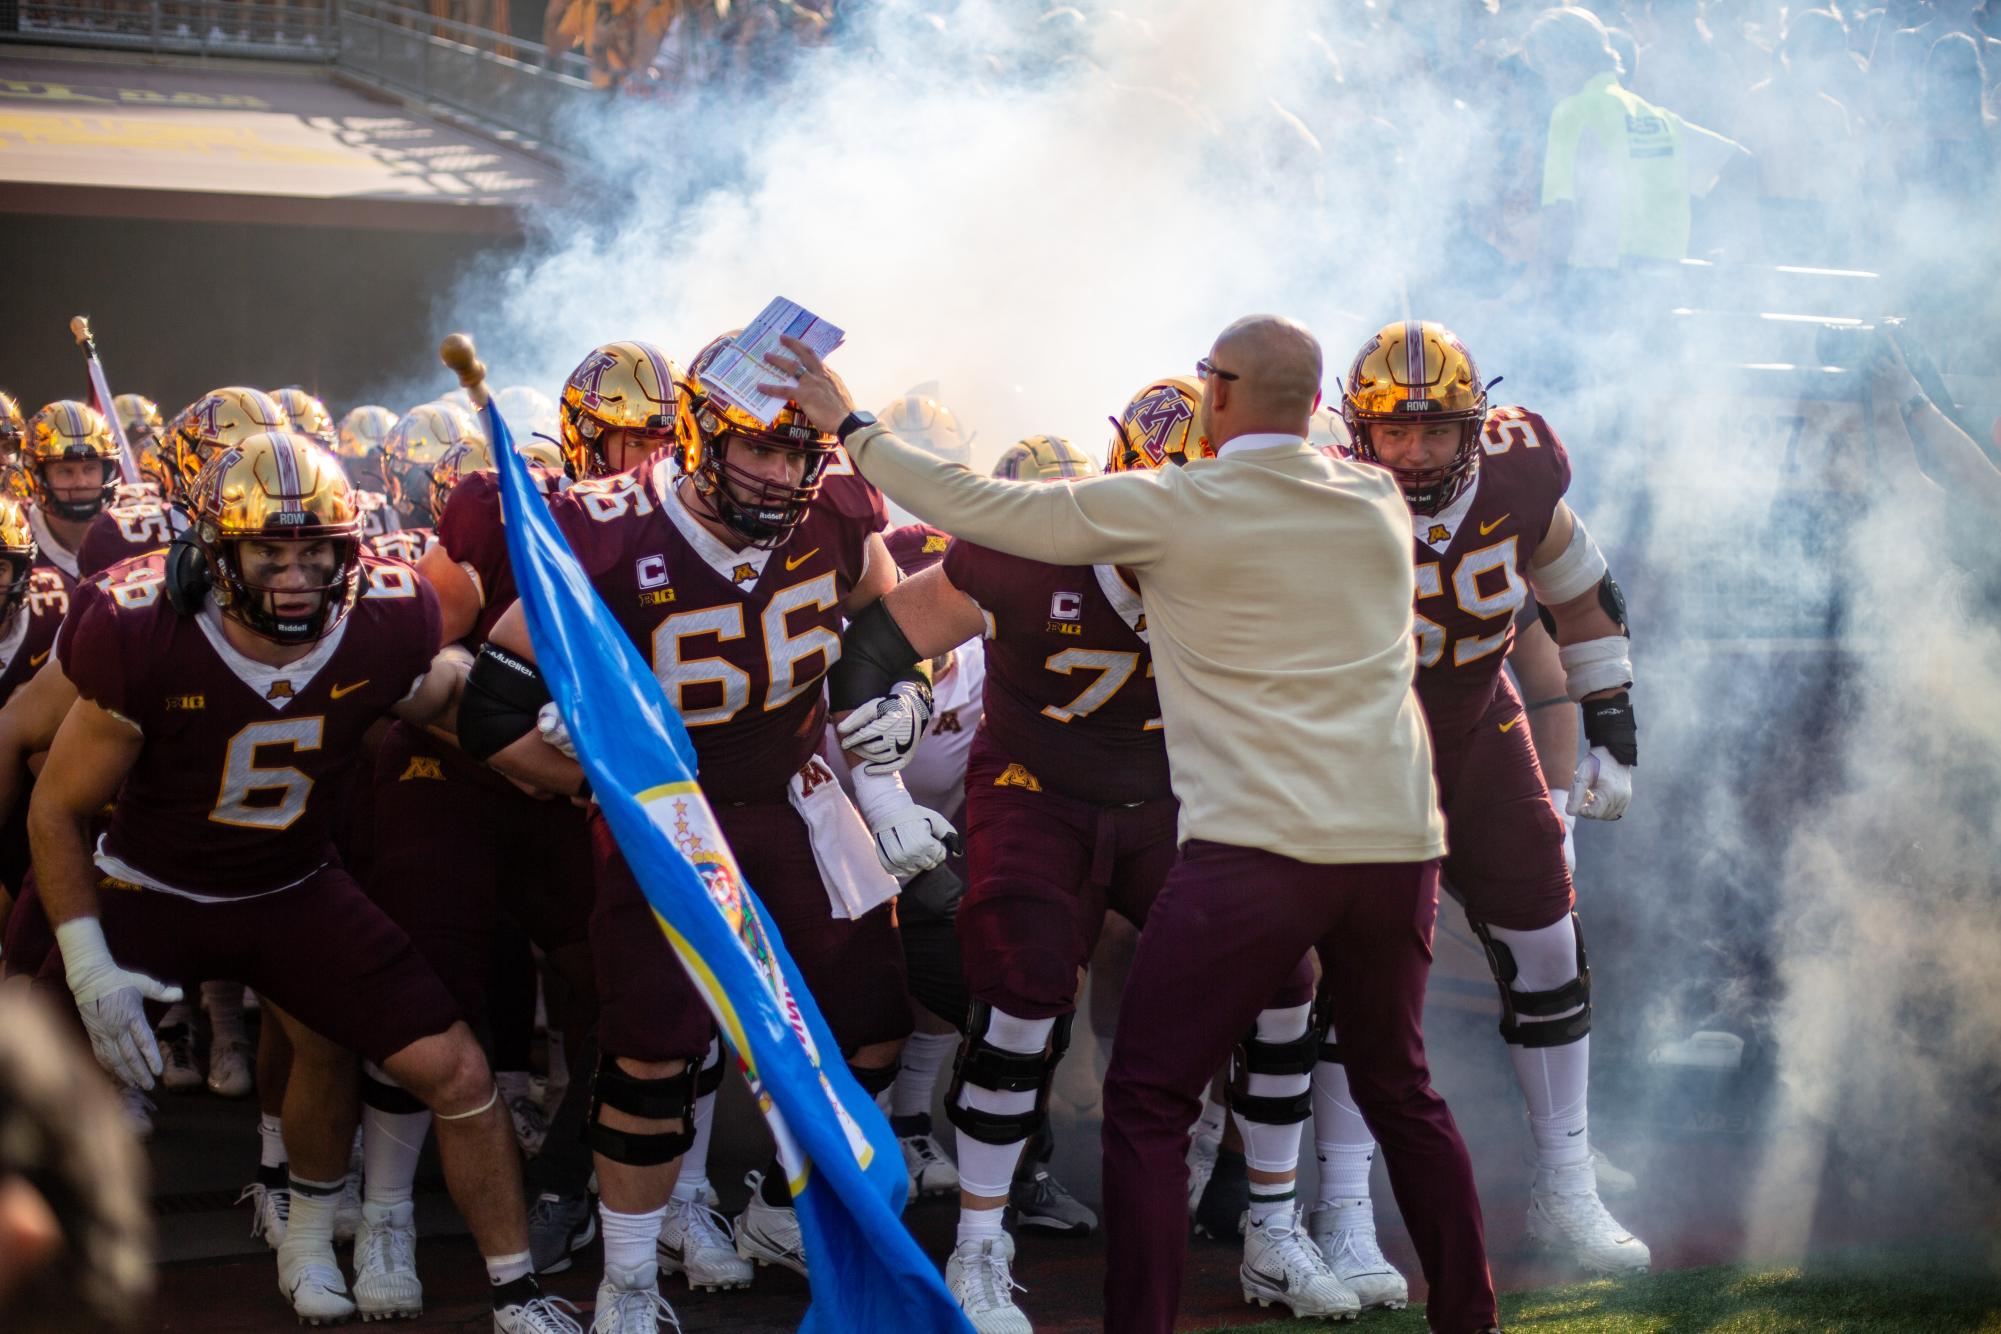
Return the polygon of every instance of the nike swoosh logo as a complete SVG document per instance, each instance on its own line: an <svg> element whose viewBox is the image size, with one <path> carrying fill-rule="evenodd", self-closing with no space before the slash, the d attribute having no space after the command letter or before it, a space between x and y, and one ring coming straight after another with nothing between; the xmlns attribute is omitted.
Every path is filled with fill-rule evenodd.
<svg viewBox="0 0 2001 1334"><path fill-rule="evenodd" d="M370 683L371 678L366 678L360 682L344 686L335 685L330 688L329 694L331 699L338 700Z"/></svg>
<svg viewBox="0 0 2001 1334"><path fill-rule="evenodd" d="M1517 717L1499 725L1499 730L1503 733L1507 733L1517 724L1522 721L1522 716Z"/></svg>
<svg viewBox="0 0 2001 1334"><path fill-rule="evenodd" d="M1246 1266L1253 1275L1281 1291L1289 1291L1289 1277L1282 1272L1276 1275L1260 1269L1254 1266Z"/></svg>
<svg viewBox="0 0 2001 1334"><path fill-rule="evenodd" d="M787 557L785 561L785 570L790 572L819 552L820 548L816 547L802 555L796 558Z"/></svg>
<svg viewBox="0 0 2001 1334"><path fill-rule="evenodd" d="M1481 536L1487 535L1511 516L1511 511L1488 523L1479 524L1479 532Z"/></svg>
<svg viewBox="0 0 2001 1334"><path fill-rule="evenodd" d="M1567 1137L1575 1137L1583 1133L1585 1129L1581 1128L1567 1133Z"/></svg>
<svg viewBox="0 0 2001 1334"><path fill-rule="evenodd" d="M41 653L30 657L28 663L31 668L38 667L48 658L50 650L45 650Z"/></svg>

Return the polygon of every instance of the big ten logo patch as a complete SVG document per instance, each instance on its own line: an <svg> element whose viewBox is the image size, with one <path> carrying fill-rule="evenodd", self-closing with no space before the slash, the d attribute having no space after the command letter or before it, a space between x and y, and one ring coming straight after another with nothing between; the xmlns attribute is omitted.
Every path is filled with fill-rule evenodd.
<svg viewBox="0 0 2001 1334"><path fill-rule="evenodd" d="M1046 628L1049 632L1070 636L1082 636L1081 615L1083 598L1079 592L1059 591L1052 594L1050 603L1049 618Z"/></svg>
<svg viewBox="0 0 2001 1334"><path fill-rule="evenodd" d="M637 600L640 606L656 606L669 604L676 600L675 590L669 586L669 574L664 556L657 554L642 557L635 562L635 576L638 588Z"/></svg>

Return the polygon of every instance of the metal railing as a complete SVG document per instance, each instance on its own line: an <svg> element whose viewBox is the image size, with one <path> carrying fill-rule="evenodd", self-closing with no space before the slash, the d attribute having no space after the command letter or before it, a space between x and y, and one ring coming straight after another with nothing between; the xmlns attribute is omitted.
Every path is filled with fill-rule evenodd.
<svg viewBox="0 0 2001 1334"><path fill-rule="evenodd" d="M573 52L552 55L543 45L472 25L434 17L425 11L382 0L341 0L337 7L338 66L342 72L399 93L436 104L539 143L561 142L561 120L569 108L602 98L588 81L589 64Z"/></svg>
<svg viewBox="0 0 2001 1334"><path fill-rule="evenodd" d="M326 62L335 58L334 0L63 0L59 3L27 0L15 5L0 4L0 40L110 48L155 53L274 58Z"/></svg>

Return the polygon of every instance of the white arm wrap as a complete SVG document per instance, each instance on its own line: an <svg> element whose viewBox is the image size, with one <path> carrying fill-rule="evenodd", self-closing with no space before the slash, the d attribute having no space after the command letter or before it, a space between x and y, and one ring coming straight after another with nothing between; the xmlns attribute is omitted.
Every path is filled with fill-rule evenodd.
<svg viewBox="0 0 2001 1334"><path fill-rule="evenodd" d="M1622 635L1605 637L1559 647L1559 660L1566 674L1566 692L1572 701L1581 701L1586 695L1604 690L1625 688L1632 684L1633 676L1629 655L1630 639Z"/></svg>
<svg viewBox="0 0 2001 1334"><path fill-rule="evenodd" d="M1529 583L1539 603L1546 607L1560 605L1581 596L1596 587L1607 573L1607 564L1601 551L1582 523L1573 513L1573 532L1568 546L1555 560L1544 566L1532 566L1529 572Z"/></svg>

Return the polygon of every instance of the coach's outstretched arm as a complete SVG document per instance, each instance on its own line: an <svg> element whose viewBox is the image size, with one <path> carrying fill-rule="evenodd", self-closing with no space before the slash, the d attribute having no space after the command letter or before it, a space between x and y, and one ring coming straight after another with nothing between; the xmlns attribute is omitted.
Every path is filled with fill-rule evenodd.
<svg viewBox="0 0 2001 1334"><path fill-rule="evenodd" d="M790 397L819 428L839 435L863 476L918 517L964 539L1013 555L1064 565L1114 564L1142 570L1158 561L1173 532L1173 500L1159 473L1127 473L1079 480L1060 487L987 478L899 439L884 426L855 423L853 403L845 388L810 348L786 337L796 360L783 368L797 375L797 384L759 385L760 390Z"/></svg>

